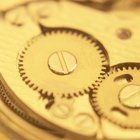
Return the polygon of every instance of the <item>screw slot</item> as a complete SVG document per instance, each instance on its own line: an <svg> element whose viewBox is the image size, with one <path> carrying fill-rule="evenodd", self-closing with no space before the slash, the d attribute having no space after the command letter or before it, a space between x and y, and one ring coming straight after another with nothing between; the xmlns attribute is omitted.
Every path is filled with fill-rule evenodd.
<svg viewBox="0 0 140 140"><path fill-rule="evenodd" d="M122 105L125 105L123 106L131 108L136 109L140 109L140 86L138 85L127 85L126 87L122 88L119 95L119 99Z"/></svg>
<svg viewBox="0 0 140 140"><path fill-rule="evenodd" d="M74 55L66 51L59 51L55 52L51 55L50 56L48 61L48 65L51 71L55 73L55 74L62 75L67 75L73 72L77 66L77 61Z"/></svg>

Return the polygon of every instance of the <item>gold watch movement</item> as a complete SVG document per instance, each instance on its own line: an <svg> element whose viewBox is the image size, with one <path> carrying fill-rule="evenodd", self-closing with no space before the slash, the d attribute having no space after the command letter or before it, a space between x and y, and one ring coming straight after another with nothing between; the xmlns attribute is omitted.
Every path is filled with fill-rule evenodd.
<svg viewBox="0 0 140 140"><path fill-rule="evenodd" d="M0 139L5 140L57 140L61 139L66 140L129 140L140 139L140 60L140 45L139 41L140 31L140 0L20 0L13 0L9 1L1 0L0 3L0 100Z"/></svg>

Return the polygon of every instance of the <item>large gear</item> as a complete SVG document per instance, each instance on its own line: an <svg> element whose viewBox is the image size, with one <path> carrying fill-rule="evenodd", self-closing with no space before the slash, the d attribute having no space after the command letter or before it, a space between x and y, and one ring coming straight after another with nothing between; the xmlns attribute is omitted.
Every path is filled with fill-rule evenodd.
<svg viewBox="0 0 140 140"><path fill-rule="evenodd" d="M95 89L90 96L90 101L93 108L99 116L100 117L106 118L108 120L121 127L131 129L140 129L140 117L139 119L140 113L140 76L139 78L140 72L140 64L138 63L121 63L123 64L119 64L112 67L110 72L106 75L104 79Z"/></svg>
<svg viewBox="0 0 140 140"><path fill-rule="evenodd" d="M57 94L63 97L69 98L73 97L77 97L86 93L93 88L94 84L98 81L100 81L103 76L108 69L109 65L107 53L102 44L94 38L88 34L78 30L67 28L53 28L48 30L45 34L40 35L32 39L28 44L21 52L19 55L18 64L19 71L22 78L29 87L48 97ZM64 59L66 56L66 60L60 64L60 60ZM63 68L63 64L66 68L61 70L61 65Z"/></svg>

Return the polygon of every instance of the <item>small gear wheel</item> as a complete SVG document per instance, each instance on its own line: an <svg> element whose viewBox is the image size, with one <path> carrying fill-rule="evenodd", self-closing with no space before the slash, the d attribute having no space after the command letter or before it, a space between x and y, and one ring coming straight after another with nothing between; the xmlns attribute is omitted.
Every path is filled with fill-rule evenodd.
<svg viewBox="0 0 140 140"><path fill-rule="evenodd" d="M119 64L112 67L110 73L106 74L105 78L96 88L90 96L90 101L93 108L99 116L105 118L114 123L124 128L135 129L140 129L140 64L138 63L122 63L124 64Z"/></svg>
<svg viewBox="0 0 140 140"><path fill-rule="evenodd" d="M77 96L82 95L90 90L99 79L100 81L102 77L109 68L108 56L106 51L101 43L94 38L88 34L78 30L67 28L52 28L54 29L47 30L46 33L33 38L24 49L20 52L18 62L18 66L20 74L23 80L32 89L37 91L46 97L53 95L59 95L65 98L70 98L74 96L79 97Z"/></svg>

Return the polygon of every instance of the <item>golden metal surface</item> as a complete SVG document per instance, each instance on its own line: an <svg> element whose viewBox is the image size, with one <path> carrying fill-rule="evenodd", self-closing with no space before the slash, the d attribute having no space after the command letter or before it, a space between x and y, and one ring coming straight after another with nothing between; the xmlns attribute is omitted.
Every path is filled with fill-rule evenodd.
<svg viewBox="0 0 140 140"><path fill-rule="evenodd" d="M123 64L125 65L121 67L120 64L116 66L112 73L111 71L109 74L103 82L98 89L99 91L94 93L93 96L93 101L95 106L94 107L98 114L102 116L102 115L106 118L115 123L125 128L129 128L138 129L140 128L140 118L139 120L140 113L138 109L139 103L137 97L134 98L136 99L131 99L127 102L123 102L123 104L121 99L120 101L120 97L122 100L122 92L126 92L126 86L130 88L131 86L131 89L129 89L129 94L127 94L128 97L131 96L132 92L136 91L136 86L133 85L137 85L137 89L139 86L140 80L138 76L140 71L139 72L139 68L138 64L133 65L129 64ZM118 79L120 77L120 75L122 80L126 79L126 82L120 80L119 81L115 80ZM106 86L110 84L113 85L110 87ZM108 99L109 96L111 100ZM104 102L105 100L109 102Z"/></svg>
<svg viewBox="0 0 140 140"><path fill-rule="evenodd" d="M131 108L136 108L134 109L139 108L140 108L140 101L139 103L140 97L139 98L140 94L139 91L140 93L140 86L136 85L127 85L127 86L123 88L120 92L120 93L119 97L122 104Z"/></svg>
<svg viewBox="0 0 140 140"><path fill-rule="evenodd" d="M50 69L51 70L55 73L61 75L65 75L69 74L74 71L77 66L77 61L74 55L66 51L64 51L60 50L60 51L55 52L52 54L50 56L48 60L48 65Z"/></svg>
<svg viewBox="0 0 140 140"><path fill-rule="evenodd" d="M140 95L139 74L140 51L139 47L140 25L140 4L138 0L133 1L131 0L88 0L62 0L58 1L52 0L29 0L23 1L13 0L9 1L1 0L0 3L0 100L0 131L6 135L9 139L46 140L46 138L52 140L58 139L76 140L74 139L84 140L103 139L128 140L140 139L140 123L139 119L140 115L139 110L140 105L139 100Z"/></svg>
<svg viewBox="0 0 140 140"><path fill-rule="evenodd" d="M23 81L31 88L36 91L42 94L47 94L49 97L52 93L54 96L57 94L64 97L70 98L75 96L79 96L80 94L84 94L88 91L94 86L96 80L100 80L101 74L105 73L104 71L107 69L108 63L106 59L105 52L102 45L97 41L89 35L77 30L61 28L57 29L53 28L52 31L48 32L44 35L39 35L41 36L36 37L28 43L27 47L23 48L23 49L19 55L19 61L18 65L19 71ZM73 54L76 58L76 60L70 59L75 63L77 59L78 64L76 70L74 65L74 72L66 76L60 76L55 74L50 71L50 68L47 63L47 59L50 59L50 55L59 50L64 50ZM67 65L66 70L64 68L63 72L54 70L54 64L51 68L52 71L59 74L65 74L70 73L68 64L64 60L64 64L61 64L62 66ZM60 61L62 62L63 57L67 57L67 62L70 56L63 55L59 55L61 60ZM86 77L83 82L79 83L79 79L85 75ZM94 65L90 65L95 61ZM74 63L69 61L69 65L70 63ZM56 64L58 62L55 60ZM35 61L35 63L31 62ZM61 66L57 66L57 68ZM73 65L72 68L73 71ZM38 72L41 71L41 73ZM55 89L54 87L55 84Z"/></svg>

